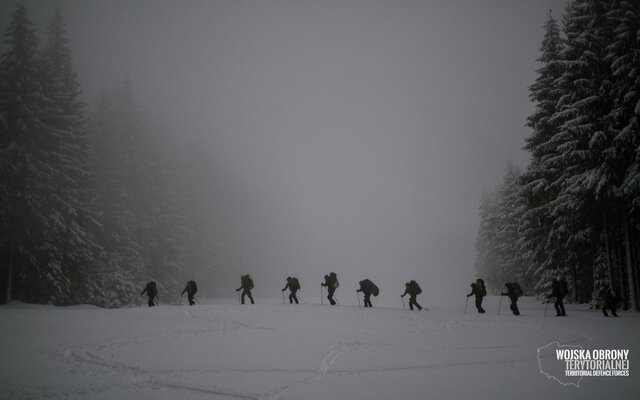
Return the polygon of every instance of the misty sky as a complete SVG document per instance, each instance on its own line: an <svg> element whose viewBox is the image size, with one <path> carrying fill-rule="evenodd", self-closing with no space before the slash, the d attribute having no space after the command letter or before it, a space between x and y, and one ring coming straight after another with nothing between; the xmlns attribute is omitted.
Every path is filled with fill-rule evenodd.
<svg viewBox="0 0 640 400"><path fill-rule="evenodd" d="M474 277L475 243L478 226L478 205L483 190L497 186L508 160L524 168L529 156L520 149L529 131L523 124L533 109L526 88L533 82L548 8L560 19L565 2L529 0L475 1L59 1L67 24L76 69L88 104L94 103L100 93L128 75L144 108L184 142L184 151L207 155L210 164L194 166L202 186L203 219L218 243L236 259L239 274L246 271L255 275L257 295L283 285L286 275L297 275L316 302L323 274L337 271L345 298L365 276L380 284L382 301L395 304L409 278L421 282L427 305L448 293L460 299ZM56 1L23 1L41 33ZM4 32L15 3L0 2L0 26Z"/></svg>

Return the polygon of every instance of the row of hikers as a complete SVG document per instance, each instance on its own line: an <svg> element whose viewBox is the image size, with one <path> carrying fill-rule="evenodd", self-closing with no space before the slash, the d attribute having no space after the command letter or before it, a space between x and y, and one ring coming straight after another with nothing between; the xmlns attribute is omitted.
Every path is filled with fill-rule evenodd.
<svg viewBox="0 0 640 400"><path fill-rule="evenodd" d="M553 278L551 292L547 298L548 302L554 300L554 307L556 312L556 316L567 316L564 304L564 299L569 293L567 282L563 277ZM606 310L609 310L614 317L617 317L618 301L615 291L611 288L604 288L599 291L599 297L601 304L601 309L605 317L609 316ZM523 295L523 291L518 282L507 282L505 285L507 292L501 292L501 296L508 296L510 300L510 309L514 315L521 315L517 305L518 298ZM487 293L483 280L479 278L476 282L471 284L471 292L466 297L475 296L475 303L478 313L486 313L482 306L482 302ZM466 312L466 304L465 306L465 314ZM546 315L546 307L545 309L545 317Z"/></svg>
<svg viewBox="0 0 640 400"><path fill-rule="evenodd" d="M552 289L548 299L555 299L554 306L557 316L566 316L563 299L569 294L567 282L563 277L553 279ZM521 315L517 304L519 297L523 296L523 291L518 282L507 282L505 285L507 292L501 292L501 302L504 295L510 299L510 309L514 315ZM617 318L617 298L613 289L602 289L599 294L602 305L601 309L605 317L609 316L606 310L610 310L613 316ZM479 278L471 286L471 292L466 297L475 296L475 305L478 313L482 314L486 312L482 307L483 298L488 295L483 279ZM422 293L422 289L415 280L405 283L405 292L401 295L402 299L409 294L409 307L412 311L415 306L418 310L422 310L422 306L417 301L417 296ZM379 290L377 285L369 279L365 279L359 282L359 288L356 292L362 292L364 296L364 307L372 307L371 296L378 296ZM320 286L327 289L327 299L331 305L336 305L335 292L339 285L336 272L324 276L324 281ZM249 274L241 276L241 285L235 292L242 291L240 298L241 304L245 304L245 297L249 298L251 305L255 303L251 292L254 287L253 278ZM299 304L297 293L301 288L299 280L295 277L287 277L285 286L282 290L284 300L284 292L289 289L289 302ZM194 297L197 291L197 285L195 281L189 280L181 293L181 299L186 292L189 305L195 305ZM155 306L154 301L158 294L155 282L151 281L145 287L140 296L147 294L149 307ZM465 303L465 314L467 307Z"/></svg>
<svg viewBox="0 0 640 400"><path fill-rule="evenodd" d="M355 292L362 292L364 296L364 307L372 307L371 296L378 296L379 292L378 286L369 279L365 279L359 282L360 288ZM327 299L331 305L336 305L335 292L339 285L336 272L332 272L328 275L325 275L323 284L321 282L321 287L327 289ZM253 278L249 274L241 276L241 283L240 287L236 289L236 293L242 290L240 297L241 304L245 304L245 298L248 297L252 304L255 304L251 291L254 287ZM422 290L415 280L406 283L406 288L405 293L400 297L410 296L409 306L412 311L415 305L420 311L422 308L417 301L416 296L422 293ZM286 282L286 286L282 289L283 295L287 288L290 292L289 297L289 302L299 304L297 293L301 288L299 280L295 277L287 277ZM139 296L147 295L149 307L153 307L158 296L158 291L155 281L150 281L145 287ZM194 305L195 301L194 297L197 291L197 285L195 281L191 280L187 283L181 294L181 299L186 292L187 294L189 305Z"/></svg>

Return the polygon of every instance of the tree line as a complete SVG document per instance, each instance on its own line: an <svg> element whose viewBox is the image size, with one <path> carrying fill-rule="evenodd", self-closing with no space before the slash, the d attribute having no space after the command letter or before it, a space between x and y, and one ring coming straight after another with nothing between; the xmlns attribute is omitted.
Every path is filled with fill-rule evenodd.
<svg viewBox="0 0 640 400"><path fill-rule="evenodd" d="M89 113L80 99L81 91L74 69L62 14L58 7L46 28L46 42L40 47L36 31L24 5L18 5L4 34L4 50L0 56L0 262L0 303L15 299L28 302L61 305L77 303L88 303L108 307L117 307L132 303L146 280L153 279L166 291L178 291L189 278L206 283L211 281L207 268L209 243L196 231L195 216L188 213L193 185L179 173L179 162L171 136L144 113L134 95L131 83L126 80L109 92L103 94L93 112Z"/></svg>
<svg viewBox="0 0 640 400"><path fill-rule="evenodd" d="M636 0L575 0L568 3L560 24L549 12L538 61L541 65L529 90L536 111L526 121L531 131L524 148L531 154L531 161L523 172L508 167L501 186L483 197L480 208L481 223L477 240L477 272L495 287L509 280L520 280L528 290L545 297L549 294L552 279L560 275L567 277L574 302L597 304L597 294L601 288L613 288L625 307L639 310L640 200L640 2Z"/></svg>

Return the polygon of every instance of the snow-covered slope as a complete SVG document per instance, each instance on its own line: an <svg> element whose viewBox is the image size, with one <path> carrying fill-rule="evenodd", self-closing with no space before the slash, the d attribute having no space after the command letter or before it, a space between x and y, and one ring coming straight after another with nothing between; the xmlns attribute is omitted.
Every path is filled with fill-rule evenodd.
<svg viewBox="0 0 640 400"><path fill-rule="evenodd" d="M551 305L547 318L543 317L545 307L530 299L521 299L522 317L512 317L503 303L501 315L497 315L498 297L485 299L486 315L475 314L470 300L468 314L464 315L464 304L424 311L412 311L395 308L364 309L352 306L282 305L280 298L242 307L231 300L202 301L202 305L145 307L111 310L85 306L63 308L14 304L0 307L0 398L5 399L305 399L536 399L639 398L640 382L635 375L635 356L640 350L640 315L629 312L614 320L580 306L569 306L567 318L552 317ZM631 352L631 377L584 378L578 387L561 385L540 373L536 349L554 341L564 344L577 344L589 348L625 348Z"/></svg>

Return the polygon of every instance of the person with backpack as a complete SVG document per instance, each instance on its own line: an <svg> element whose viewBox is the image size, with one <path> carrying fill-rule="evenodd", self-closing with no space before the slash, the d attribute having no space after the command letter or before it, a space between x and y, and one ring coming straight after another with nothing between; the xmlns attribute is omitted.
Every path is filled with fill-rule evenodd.
<svg viewBox="0 0 640 400"><path fill-rule="evenodd" d="M370 299L371 295L377 296L379 293L379 289L370 279L366 279L359 282L360 289L355 292L362 292L364 295L364 307L373 307Z"/></svg>
<svg viewBox="0 0 640 400"><path fill-rule="evenodd" d="M513 315L520 315L520 313L517 304L518 298L522 295L522 291L519 284L517 282L511 283L507 282L505 285L507 289L507 293L501 293L501 296L508 296L511 302L510 306L511 312L512 310Z"/></svg>
<svg viewBox="0 0 640 400"><path fill-rule="evenodd" d="M466 296L469 297L475 294L475 305L477 309L478 313L486 313L482 306L483 297L486 296L486 288L482 279L478 278L475 283L471 283L471 293Z"/></svg>
<svg viewBox="0 0 640 400"><path fill-rule="evenodd" d="M254 287L254 284L252 279L248 273L247 275L245 275L241 276L241 287L237 289L236 288L236 292L243 290L243 291L241 295L241 304L245 304L245 296L248 296L251 302L251 304L255 304L252 296L251 291Z"/></svg>
<svg viewBox="0 0 640 400"><path fill-rule="evenodd" d="M191 280L187 282L187 283L181 294L181 299L185 292L186 292L188 296L189 305L191 306L195 305L194 296L197 291L197 285L195 281Z"/></svg>
<svg viewBox="0 0 640 400"><path fill-rule="evenodd" d="M611 288L605 289L607 288L602 288L599 293L599 297L601 302L601 308L604 316L609 317L607 311L609 309L614 317L618 317L617 312L617 306L618 300L615 291Z"/></svg>
<svg viewBox="0 0 640 400"><path fill-rule="evenodd" d="M415 280L411 280L410 282L405 283L405 292L400 296L404 298L408 294L410 295L409 306L412 311L415 304L419 311L423 308L418 304L416 299L417 295L421 294L422 292L421 288Z"/></svg>
<svg viewBox="0 0 640 400"><path fill-rule="evenodd" d="M327 298L332 306L337 304L333 297L336 290L339 286L339 282L337 278L337 274L335 272L331 272L329 275L325 275L324 280L325 278L325 282L320 285L326 287L328 293Z"/></svg>
<svg viewBox="0 0 640 400"><path fill-rule="evenodd" d="M554 307L556 311L556 316L567 316L564 306L563 302L563 298L568 294L568 290L567 283L563 277L558 278L554 278L552 284L552 291L550 297L554 297L555 299Z"/></svg>
<svg viewBox="0 0 640 400"><path fill-rule="evenodd" d="M148 299L148 306L151 307L155 306L154 301L154 300L157 296L158 291L156 285L157 284L153 281L149 281L146 286L144 290L141 292L140 296L143 296L146 292Z"/></svg>
<svg viewBox="0 0 640 400"><path fill-rule="evenodd" d="M283 293L286 289L290 289L290 293L289 298L290 304L294 304L293 303L294 300L296 304L299 304L298 299L296 295L297 291L300 290L300 284L297 278L293 277L287 277L287 282L286 286L282 290Z"/></svg>

